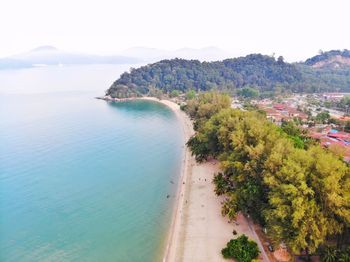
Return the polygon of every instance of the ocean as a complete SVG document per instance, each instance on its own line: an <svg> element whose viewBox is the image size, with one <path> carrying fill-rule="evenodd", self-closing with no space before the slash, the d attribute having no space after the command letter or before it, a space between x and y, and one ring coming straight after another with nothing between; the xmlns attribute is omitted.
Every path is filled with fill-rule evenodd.
<svg viewBox="0 0 350 262"><path fill-rule="evenodd" d="M0 71L0 261L28 262L55 261L160 261L165 245L167 231L169 227L181 165L184 141L179 121L171 110L162 104L150 101L134 101L115 103L94 99L95 96L101 95L123 71L127 70L131 65L90 65L81 66L46 67L18 70Z"/></svg>

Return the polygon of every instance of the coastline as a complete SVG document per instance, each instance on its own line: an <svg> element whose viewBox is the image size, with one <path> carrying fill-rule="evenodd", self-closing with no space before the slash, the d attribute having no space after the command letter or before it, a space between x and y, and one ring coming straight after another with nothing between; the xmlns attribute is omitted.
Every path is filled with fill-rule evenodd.
<svg viewBox="0 0 350 262"><path fill-rule="evenodd" d="M156 97L139 97L119 99L117 98L112 98L108 96L94 98L114 102L120 102L134 100L147 100L160 103L166 106L174 112L180 123L184 140L183 149L183 154L181 160L181 167L178 182L178 187L176 190L175 200L172 207L170 228L167 231L165 237L165 243L163 251L160 257L162 257L162 261L178 261L177 258L181 256L183 246L180 248L179 242L181 241L180 236L182 235L184 226L181 214L185 204L185 197L189 192L189 188L188 186L193 167L195 163L195 160L192 156L190 151L185 144L194 133L192 122L187 114L181 110L179 105L169 100L154 98Z"/></svg>
<svg viewBox="0 0 350 262"><path fill-rule="evenodd" d="M181 172L175 202L173 207L170 227L167 233L166 244L162 261L164 262L185 261L225 261L221 254L221 250L232 237L233 225L227 222L227 219L221 215L221 203L222 199L216 196L214 191L213 176L220 170L218 161L211 161L203 163L197 163L186 145L184 145L184 154L182 160ZM194 134L192 121L188 117L185 112L181 111L179 105L167 100L160 100L156 98L145 97L140 99L150 100L162 103L172 109L177 116L182 126L185 142Z"/></svg>
<svg viewBox="0 0 350 262"><path fill-rule="evenodd" d="M216 160L208 161L204 163L197 163L186 145L184 144L180 175L174 203L173 203L170 227L167 231L165 237L166 241L164 247L162 257L162 262L185 261L228 261L222 258L221 250L232 237L233 229L240 234L245 234L251 239L257 242L262 253L259 257L260 261L270 261L263 250L263 247L257 235L247 219L241 214L238 215L235 223L230 223L227 218L221 216L221 203L224 199L216 195L214 191L214 185L212 181L214 174L220 171L219 163ZM160 103L168 107L173 111L180 122L185 143L194 134L193 125L189 117L181 110L179 105L174 102L167 100L161 100L154 97L139 97L137 98L117 100L118 101L123 101L139 99L144 100L148 100Z"/></svg>
<svg viewBox="0 0 350 262"><path fill-rule="evenodd" d="M177 261L183 252L183 247L181 244L181 239L183 235L184 224L183 210L188 200L186 200L189 192L190 177L192 173L192 169L195 164L195 160L186 145L184 144L184 150L182 160L181 171L178 187L176 191L176 195L172 213L170 227L167 233L165 248L163 254L163 261ZM166 100L161 100L154 97L144 97L135 99L149 100L161 103L169 107L175 114L181 123L185 144L194 133L192 122L185 112L181 111L180 106L172 101Z"/></svg>
<svg viewBox="0 0 350 262"><path fill-rule="evenodd" d="M234 237L232 233L234 229L239 234L244 234L258 243L261 253L259 257L259 261L271 261L265 252L263 246L249 221L241 214L238 215L235 223L230 223L227 218L222 216L221 211L221 203L224 197L218 197L214 192L215 187L212 181L214 174L220 172L220 166L218 161L214 160L203 163L197 163L188 148L184 144L184 154L182 160L181 172L178 185L175 202L173 207L170 227L167 233L166 244L163 254L163 262L186 261L201 261L222 262L227 261L222 256L221 249L225 247L227 242ZM181 122L185 142L194 134L192 121L189 118L180 108L177 104L168 100L160 100L156 98L145 97L144 99L159 102L171 108Z"/></svg>
<svg viewBox="0 0 350 262"><path fill-rule="evenodd" d="M166 243L165 248L163 252L163 257L162 261L176 261L176 259L179 255L179 248L180 236L182 231L183 223L181 216L182 211L184 207L186 199L185 197L188 193L189 188L188 187L189 180L192 172L192 168L195 162L194 158L192 156L190 151L184 143L183 148L184 148L181 167L181 173L178 181L179 185L176 191L175 201L173 207L170 227L166 235ZM182 128L182 132L184 137L185 144L191 136L194 135L193 125L192 122L185 112L181 111L180 106L172 101L166 100L160 100L156 98L152 97L144 97L140 98L135 98L137 99L148 100L158 102L163 104L170 108L175 114L179 120Z"/></svg>

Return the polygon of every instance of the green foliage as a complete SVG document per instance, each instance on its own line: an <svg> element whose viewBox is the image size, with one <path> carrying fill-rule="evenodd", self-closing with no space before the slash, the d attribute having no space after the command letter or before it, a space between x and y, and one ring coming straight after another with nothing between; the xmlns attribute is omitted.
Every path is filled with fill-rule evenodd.
<svg viewBox="0 0 350 262"><path fill-rule="evenodd" d="M299 136L301 135L301 131L300 130L293 121L283 121L281 125L282 130L287 134L291 136Z"/></svg>
<svg viewBox="0 0 350 262"><path fill-rule="evenodd" d="M339 252L339 262L350 262L350 247L349 245L346 249Z"/></svg>
<svg viewBox="0 0 350 262"><path fill-rule="evenodd" d="M170 94L170 97L178 97L180 94L181 93L177 90L172 90Z"/></svg>
<svg viewBox="0 0 350 262"><path fill-rule="evenodd" d="M311 58L307 59L305 62L306 65L311 65L311 66L319 62L327 60L335 56L339 56L346 57L350 58L350 51L345 49L346 50L340 51L342 50L333 50L326 52L320 52L320 54Z"/></svg>
<svg viewBox="0 0 350 262"><path fill-rule="evenodd" d="M141 96L141 93L135 88L131 88L127 86L123 85L115 85L111 90L111 88L106 91L106 95L108 95L112 97L113 98L128 98L137 97Z"/></svg>
<svg viewBox="0 0 350 262"><path fill-rule="evenodd" d="M200 128L201 123L209 119L213 115L218 112L222 109L229 108L231 104L231 99L228 95L216 92L208 92L200 94L195 98L187 101L186 111L190 116L191 118L195 120L194 127L196 129Z"/></svg>
<svg viewBox="0 0 350 262"><path fill-rule="evenodd" d="M189 90L186 94L186 99L189 100L194 99L196 95L195 91L192 89L193 90Z"/></svg>
<svg viewBox="0 0 350 262"><path fill-rule="evenodd" d="M326 111L322 112L321 112L316 115L316 121L319 123L324 124L328 123L329 118L330 120L330 116L329 112L324 112Z"/></svg>
<svg viewBox="0 0 350 262"><path fill-rule="evenodd" d="M236 93L240 96L245 97L243 98L248 98L252 99L253 98L257 98L259 95L259 91L256 89L250 87L246 87L241 89Z"/></svg>
<svg viewBox="0 0 350 262"><path fill-rule="evenodd" d="M260 93L262 97L272 97L283 93L300 92L306 92L308 93L330 91L349 91L350 87L350 71L348 67L337 67L315 68L311 66L320 59L325 59L325 54L327 55L327 59L333 55L340 53L343 57L347 57L349 51L332 51L323 54L323 57L315 57L305 63L290 64L285 62L281 57L276 60L274 57L258 54L253 54L243 57L214 62L202 62L195 60L176 59L164 60L123 73L105 93L114 97L120 95L126 96L135 95L146 95L149 91L150 86L161 90L165 93L171 93L172 90L178 90L184 93L193 89L199 91L207 91L215 89L231 93L237 93L237 88L244 97L253 97ZM245 87L250 87L257 91L250 90Z"/></svg>
<svg viewBox="0 0 350 262"><path fill-rule="evenodd" d="M285 123L279 128L266 120L265 116L254 111L243 111L227 108L216 110L209 110L210 114L201 114L198 110L198 105L206 109L206 100L202 98L202 102L190 107L194 120L200 119L201 123L194 137L190 139L189 145L193 154L204 160L208 157L214 157L220 160L223 174L217 175L214 179L217 194L224 194L225 198L221 212L233 220L239 211L250 215L253 219L266 227L271 238L277 243L285 242L292 251L307 250L314 253L320 245L324 244L329 236L341 234L350 223L350 168L337 156L316 145L303 146L303 133L292 123ZM212 107L219 109L212 104L214 100L207 100Z"/></svg>
<svg viewBox="0 0 350 262"><path fill-rule="evenodd" d="M305 144L303 140L302 140L300 136L289 136L289 137L293 142L295 148L299 148L301 149L305 148Z"/></svg>
<svg viewBox="0 0 350 262"><path fill-rule="evenodd" d="M324 262L350 262L350 247L347 247L347 248L343 250L337 249L334 247L330 246L326 246L322 251L321 256L321 261Z"/></svg>
<svg viewBox="0 0 350 262"><path fill-rule="evenodd" d="M156 63L141 67L137 69L133 69L128 73L123 73L118 80L116 80L107 92L107 96L117 93L113 90L121 86L125 86L136 92L143 94L147 94L150 86L160 89L165 93L168 93L175 89L184 92L193 89L200 91L208 91L213 89L226 90L231 90L248 86L255 87L261 92L265 92L273 91L276 85L281 86L291 86L293 83L301 80L301 73L297 70L295 65L277 61L272 57L259 54L255 54L244 57L229 59L218 62L202 62L195 60L174 59L170 60L163 60Z"/></svg>
<svg viewBox="0 0 350 262"><path fill-rule="evenodd" d="M232 186L229 182L224 176L223 173L219 173L215 175L213 179L213 183L215 184L215 193L219 196L224 194L228 192L232 187Z"/></svg>
<svg viewBox="0 0 350 262"><path fill-rule="evenodd" d="M248 239L247 235L242 235L236 239L232 239L228 242L226 247L221 251L224 258L229 259L229 258L234 259L239 262L250 262L255 258L257 258L260 252L258 248L257 243Z"/></svg>
<svg viewBox="0 0 350 262"><path fill-rule="evenodd" d="M344 127L344 131L346 132L350 132L350 121L347 121Z"/></svg>
<svg viewBox="0 0 350 262"><path fill-rule="evenodd" d="M197 162L202 162L207 159L207 155L208 156L210 151L207 144L208 144L207 141L202 141L200 137L198 136L194 136L190 138L186 145L191 148L192 154L193 155L194 155Z"/></svg>
<svg viewBox="0 0 350 262"><path fill-rule="evenodd" d="M349 90L350 76L348 67L340 68L314 68L310 66L302 64L295 64L297 69L302 75L302 81L294 83L290 89L294 92L298 92L315 93L320 92L341 91L348 92Z"/></svg>
<svg viewBox="0 0 350 262"><path fill-rule="evenodd" d="M293 142L295 148L297 148L304 149L309 140L306 136L302 135L301 131L294 121L283 121L281 127L282 131L288 135L288 139L289 137Z"/></svg>
<svg viewBox="0 0 350 262"><path fill-rule="evenodd" d="M350 107L350 96L346 96L342 98L338 103L330 105L332 106L332 107L341 109L342 110L346 112L347 113L349 113Z"/></svg>
<svg viewBox="0 0 350 262"><path fill-rule="evenodd" d="M157 89L154 87L150 87L149 89L148 96L153 97L155 97L159 99L162 99L163 95L163 94L162 90Z"/></svg>
<svg viewBox="0 0 350 262"><path fill-rule="evenodd" d="M324 262L337 262L338 260L338 251L333 247L326 247L323 251L321 255L321 261Z"/></svg>

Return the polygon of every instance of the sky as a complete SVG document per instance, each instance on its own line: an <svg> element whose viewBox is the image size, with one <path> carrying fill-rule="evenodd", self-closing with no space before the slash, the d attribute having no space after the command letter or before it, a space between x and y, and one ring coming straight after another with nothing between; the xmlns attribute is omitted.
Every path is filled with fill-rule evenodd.
<svg viewBox="0 0 350 262"><path fill-rule="evenodd" d="M182 47L199 48L214 46L224 49L234 56L256 53L283 55L287 61L299 61L317 54L319 50L350 49L350 1L343 0L210 0L67 0L0 0L0 57L22 52L43 45L52 45L63 50L97 54L117 54L130 47L141 46L175 50Z"/></svg>

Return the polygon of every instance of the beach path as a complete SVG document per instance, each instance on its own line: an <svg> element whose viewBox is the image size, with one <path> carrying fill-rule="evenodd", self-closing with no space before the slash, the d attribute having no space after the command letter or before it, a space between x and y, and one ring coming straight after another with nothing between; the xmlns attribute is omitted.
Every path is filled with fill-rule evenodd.
<svg viewBox="0 0 350 262"><path fill-rule="evenodd" d="M235 223L229 223L227 218L221 216L221 204L222 198L215 195L213 182L212 184L213 175L219 171L219 164L213 161L201 164L196 163L192 161L192 171L187 178L187 187L183 196L184 200L179 202L184 204L177 211L179 216L177 222L181 224L174 227L175 231L172 240L176 242L171 247L166 261L192 261L190 262L210 261L214 262L219 261L229 261L224 259L221 254L221 249L225 247L227 242L236 236L232 235L233 229L237 231L238 235L244 234L260 244L261 243L243 215L238 215ZM260 257L260 261L268 261L263 253Z"/></svg>

